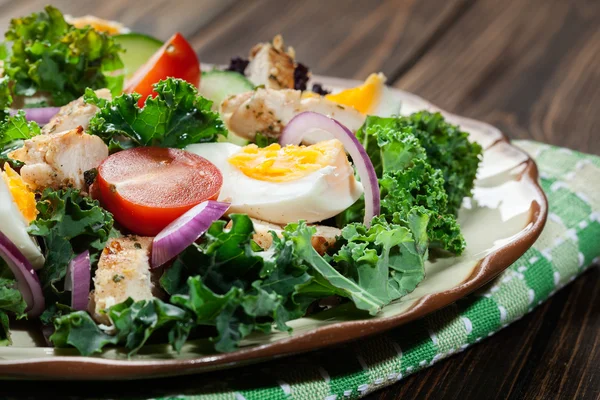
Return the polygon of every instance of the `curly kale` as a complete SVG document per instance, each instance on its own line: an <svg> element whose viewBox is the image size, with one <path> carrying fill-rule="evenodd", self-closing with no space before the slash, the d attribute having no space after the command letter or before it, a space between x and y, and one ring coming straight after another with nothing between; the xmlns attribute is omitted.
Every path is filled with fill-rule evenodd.
<svg viewBox="0 0 600 400"><path fill-rule="evenodd" d="M61 299L64 304L68 303L64 297L63 284L69 263L78 254L86 250L90 251L92 263L95 264L108 239L118 234L113 228L114 221L112 214L101 208L98 202L89 198L81 196L78 190L69 188L57 191L46 188L37 204L39 214L29 227L29 233L39 238L44 245L46 262L44 268L40 270L39 277L48 304Z"/></svg>
<svg viewBox="0 0 600 400"><path fill-rule="evenodd" d="M235 350L243 339L253 332L269 332L274 328L283 331L291 330L287 322L305 315L309 306L317 300L335 295L348 298L357 308L375 315L388 303L411 292L424 277L424 261L427 256L427 215L416 212L410 214L405 225L390 224L383 219L375 219L369 229L360 223L349 225L343 230L339 251L332 257L319 255L310 243L316 229L302 222L288 225L280 237L274 235L272 247L264 251L252 241L254 227L248 215L232 214L232 228L226 230L224 221L214 221L200 244L193 244L177 257L172 266L165 271L160 281L161 286L170 296L169 303L156 299L135 302L130 299L107 310L115 329L115 335L110 336L100 330L87 313L81 311L58 316L54 321L55 332L50 338L57 347L74 346L84 355L90 355L110 344L123 344L132 354L138 351L150 337L160 333L166 336L175 350L179 350L193 331L199 327L211 327L211 340L216 350L222 352Z"/></svg>
<svg viewBox="0 0 600 400"><path fill-rule="evenodd" d="M11 344L11 339L9 325L9 314L14 316L18 319L24 318L26 316L25 311L27 306L20 292L17 287L17 283L13 274L1 257L0 259L0 346L6 346Z"/></svg>
<svg viewBox="0 0 600 400"><path fill-rule="evenodd" d="M11 106L13 100L10 87L10 78L6 76L0 77L0 120L4 120L8 115L7 109Z"/></svg>
<svg viewBox="0 0 600 400"><path fill-rule="evenodd" d="M392 223L401 224L406 223L410 214L417 211L426 214L429 218L427 232L430 248L438 248L459 255L464 250L465 242L455 215L456 210L450 206L448 193L446 189L447 183L443 176L454 174L435 167L426 147L422 145L420 137L424 135L423 131L417 134L417 127L413 126L411 118L419 119L414 116L408 117L392 118L368 117L362 128L357 132L357 136L370 156L378 176L381 193L381 211L383 218ZM354 221L361 213L364 202L358 202L336 218L339 225ZM463 186L472 188L475 171L469 170L469 175L462 178ZM473 145L472 153L477 160L480 152L479 145ZM432 142L431 146L441 146L441 141ZM463 172L454 167L454 173ZM458 196L457 192L453 191L453 196Z"/></svg>
<svg viewBox="0 0 600 400"><path fill-rule="evenodd" d="M183 148L190 144L216 141L219 135L226 137L227 131L218 114L211 109L212 102L199 95L195 86L181 79L168 78L154 85L157 97L147 99L143 108L138 107L139 94L122 94L111 101L99 98L93 90L88 89L83 99L88 103L96 105L100 110L90 121L89 132L103 138L110 146L111 150L136 146L156 146L178 148Z"/></svg>
<svg viewBox="0 0 600 400"><path fill-rule="evenodd" d="M449 124L440 113L433 113L422 111L403 118L399 118L398 122L414 128L413 133L419 140L427 154L427 158L432 167L440 170L444 180L444 188L448 196L448 213L456 215L464 198L471 196L478 167L482 157L482 149L479 144L469 141L469 134L463 131L457 126Z"/></svg>
<svg viewBox="0 0 600 400"><path fill-rule="evenodd" d="M54 106L61 106L83 95L86 88L110 88L114 95L121 90L123 83L123 75L114 73L124 67L119 55L121 48L112 37L89 28L78 29L66 22L60 11L48 5L43 12L34 13L29 16L12 20L8 30L5 35L7 41L12 42L10 54L4 65L7 76L14 82L15 95L32 96L38 93L50 94Z"/></svg>
<svg viewBox="0 0 600 400"><path fill-rule="evenodd" d="M14 167L19 167L23 164L18 161L8 158L9 153L23 146L24 141L40 134L41 130L38 124L34 121L27 121L24 111L20 110L17 114L10 116L5 112L4 118L0 123L0 167L6 162L8 162Z"/></svg>

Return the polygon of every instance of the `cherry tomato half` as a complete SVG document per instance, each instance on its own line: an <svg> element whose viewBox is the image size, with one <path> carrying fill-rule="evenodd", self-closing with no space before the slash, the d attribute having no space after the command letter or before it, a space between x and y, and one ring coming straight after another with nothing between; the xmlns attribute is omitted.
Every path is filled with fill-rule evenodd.
<svg viewBox="0 0 600 400"><path fill-rule="evenodd" d="M119 152L110 156L99 167L94 189L95 195L104 207L114 215L115 220L133 233L146 236L155 236L169 224L194 206L206 200L217 200L222 184L222 175L215 165L200 156L182 150L153 147L140 147Z"/></svg>

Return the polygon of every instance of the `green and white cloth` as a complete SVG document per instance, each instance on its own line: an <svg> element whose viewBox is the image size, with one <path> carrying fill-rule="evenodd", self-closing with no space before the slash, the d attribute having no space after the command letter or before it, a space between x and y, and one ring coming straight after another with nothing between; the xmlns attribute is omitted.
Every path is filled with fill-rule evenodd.
<svg viewBox="0 0 600 400"><path fill-rule="evenodd" d="M178 379L184 386L178 385L175 394L160 399L216 400L335 399L355 399L398 381L478 342L525 315L579 275L588 267L597 262L600 254L600 158L565 149L528 141L517 141L516 144L534 157L540 170L542 186L547 195L549 203L549 214L546 227L537 242L515 263L490 284L476 293L423 319L380 335L345 345L308 354L243 368ZM152 383L142 385L154 396L162 390L151 391Z"/></svg>

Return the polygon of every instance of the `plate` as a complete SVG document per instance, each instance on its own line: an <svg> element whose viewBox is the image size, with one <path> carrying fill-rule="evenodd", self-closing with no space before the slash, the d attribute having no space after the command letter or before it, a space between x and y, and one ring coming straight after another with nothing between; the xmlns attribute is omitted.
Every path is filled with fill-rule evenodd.
<svg viewBox="0 0 600 400"><path fill-rule="evenodd" d="M466 252L460 257L426 264L426 277L411 294L385 307L379 316L366 319L348 304L290 322L293 333L276 332L252 335L242 342L239 351L223 354L213 353L207 340L202 339L187 342L179 355L166 345L149 345L129 359L124 351L114 347L94 357L80 357L74 349L56 349L46 346L38 328L32 324L14 324L12 346L0 348L0 377L12 379L93 380L138 379L190 374L233 367L318 349L328 346L354 340L385 331L419 318L448 305L483 286L514 262L532 245L542 231L547 215L547 201L538 181L537 167L528 155L512 145L500 131L490 125L442 111L448 120L470 133L471 138L483 146L484 154L472 200L466 201L459 213L459 218L467 244ZM389 89L402 102L401 113L406 114L425 109L441 111L430 103L412 94L396 89ZM327 87L338 89L355 86L361 82L323 77L314 78Z"/></svg>

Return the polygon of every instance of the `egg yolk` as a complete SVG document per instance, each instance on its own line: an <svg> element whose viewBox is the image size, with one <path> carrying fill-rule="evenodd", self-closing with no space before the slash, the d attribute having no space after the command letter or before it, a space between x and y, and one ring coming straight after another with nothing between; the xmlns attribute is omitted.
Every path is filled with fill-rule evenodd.
<svg viewBox="0 0 600 400"><path fill-rule="evenodd" d="M384 75L380 73L378 74L371 74L361 86L345 90L341 92L333 94L329 94L325 96L327 99L342 105L349 106L364 114L368 113L377 105L380 100L386 79Z"/></svg>
<svg viewBox="0 0 600 400"><path fill-rule="evenodd" d="M229 163L251 178L263 181L278 182L284 182L296 180L306 176L325 167L334 165L341 154L345 155L342 143L337 138L308 146L289 145L282 148L279 144L272 144L264 148L260 148L253 144L244 147L228 159Z"/></svg>
<svg viewBox="0 0 600 400"><path fill-rule="evenodd" d="M5 169L2 173L0 169L0 174L4 180L11 194L13 199L19 210L27 222L30 223L35 219L38 213L36 206L35 193L31 191L18 173L11 168L9 164L5 164Z"/></svg>

